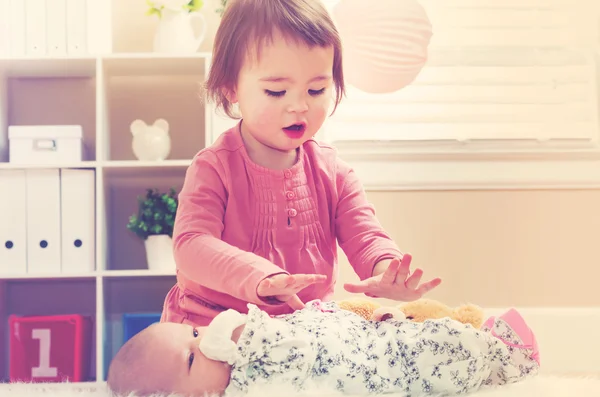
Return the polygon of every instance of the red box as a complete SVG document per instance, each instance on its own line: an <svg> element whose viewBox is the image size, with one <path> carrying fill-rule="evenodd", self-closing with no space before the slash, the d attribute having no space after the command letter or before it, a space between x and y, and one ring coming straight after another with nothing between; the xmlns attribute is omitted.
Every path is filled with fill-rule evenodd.
<svg viewBox="0 0 600 397"><path fill-rule="evenodd" d="M10 382L76 382L88 380L90 364L92 319L81 315L72 315L40 316L27 316L23 317L12 315L9 318L10 345L9 374Z"/></svg>

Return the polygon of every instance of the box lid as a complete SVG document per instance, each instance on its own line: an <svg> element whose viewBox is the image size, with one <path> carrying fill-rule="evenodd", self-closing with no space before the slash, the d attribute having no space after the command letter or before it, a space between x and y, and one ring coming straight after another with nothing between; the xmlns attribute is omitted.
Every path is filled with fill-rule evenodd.
<svg viewBox="0 0 600 397"><path fill-rule="evenodd" d="M82 127L78 125L14 125L8 127L8 135L9 139L63 139L67 138L80 139L82 138Z"/></svg>

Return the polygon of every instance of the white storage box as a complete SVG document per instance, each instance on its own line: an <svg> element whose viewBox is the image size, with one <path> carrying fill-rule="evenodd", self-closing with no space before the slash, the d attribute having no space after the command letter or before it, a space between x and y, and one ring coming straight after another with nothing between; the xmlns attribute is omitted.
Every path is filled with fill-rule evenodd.
<svg viewBox="0 0 600 397"><path fill-rule="evenodd" d="M17 164L60 164L78 162L83 161L82 127L78 125L27 125L25 126L9 126L8 130L9 142L9 162Z"/></svg>

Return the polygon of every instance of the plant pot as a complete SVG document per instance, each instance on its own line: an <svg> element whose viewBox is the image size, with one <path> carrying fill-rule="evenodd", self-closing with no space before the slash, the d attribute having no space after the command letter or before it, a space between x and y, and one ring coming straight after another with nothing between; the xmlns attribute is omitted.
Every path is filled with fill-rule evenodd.
<svg viewBox="0 0 600 397"><path fill-rule="evenodd" d="M203 14L197 13L188 13L164 9L160 20L155 32L153 47L155 52L162 53L194 53L199 48L205 37L207 25Z"/></svg>
<svg viewBox="0 0 600 397"><path fill-rule="evenodd" d="M144 241L146 252L148 269L156 271L175 271L176 268L173 253L172 238L168 235L151 235Z"/></svg>

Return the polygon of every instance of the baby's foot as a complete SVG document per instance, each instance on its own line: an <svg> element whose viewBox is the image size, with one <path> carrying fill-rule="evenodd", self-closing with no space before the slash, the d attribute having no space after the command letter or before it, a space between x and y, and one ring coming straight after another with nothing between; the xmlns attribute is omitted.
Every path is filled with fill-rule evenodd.
<svg viewBox="0 0 600 397"><path fill-rule="evenodd" d="M375 309L371 317L371 321L385 321L389 319L393 319L399 321L406 319L405 315L400 309L393 307L387 307L386 306Z"/></svg>
<svg viewBox="0 0 600 397"><path fill-rule="evenodd" d="M501 340L506 345L514 349L519 349L525 351L525 355L536 361L540 365L539 348L534 333L517 310L511 309L506 312L497 318L493 316L488 319L482 327L483 331L489 332L494 336Z"/></svg>

